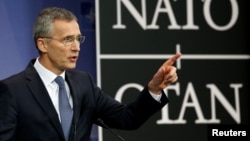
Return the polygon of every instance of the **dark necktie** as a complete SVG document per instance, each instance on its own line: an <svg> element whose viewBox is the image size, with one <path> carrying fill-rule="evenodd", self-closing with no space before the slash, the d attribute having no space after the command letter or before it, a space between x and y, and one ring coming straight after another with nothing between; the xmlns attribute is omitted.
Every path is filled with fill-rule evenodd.
<svg viewBox="0 0 250 141"><path fill-rule="evenodd" d="M69 133L71 125L72 118L73 114L73 112L70 105L66 90L64 80L61 76L58 76L55 80L55 81L59 86L59 108L61 120L61 124L64 134L66 140L68 140L69 136Z"/></svg>

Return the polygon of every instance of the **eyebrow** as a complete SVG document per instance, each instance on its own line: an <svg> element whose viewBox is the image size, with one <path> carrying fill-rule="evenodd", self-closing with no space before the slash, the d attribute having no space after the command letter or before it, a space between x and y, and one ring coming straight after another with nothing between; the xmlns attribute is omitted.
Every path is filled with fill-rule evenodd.
<svg viewBox="0 0 250 141"><path fill-rule="evenodd" d="M73 35L68 35L66 36L62 38L71 38L76 36ZM83 36L85 35L80 34L75 37Z"/></svg>

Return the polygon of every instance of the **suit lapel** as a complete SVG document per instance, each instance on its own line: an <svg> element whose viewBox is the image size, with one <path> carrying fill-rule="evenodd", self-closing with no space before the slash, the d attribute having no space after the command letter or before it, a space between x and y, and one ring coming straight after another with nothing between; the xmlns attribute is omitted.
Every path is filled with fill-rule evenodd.
<svg viewBox="0 0 250 141"><path fill-rule="evenodd" d="M26 77L29 81L27 84L27 86L30 90L32 94L45 112L46 112L48 116L51 120L53 122L51 122L55 128L59 133L62 137L64 137L60 122L58 116L58 115L51 100L47 91L43 83L38 74L35 70L32 63L30 63L28 67L26 69L27 77Z"/></svg>
<svg viewBox="0 0 250 141"><path fill-rule="evenodd" d="M73 81L73 78L69 72L66 72L66 80L69 85L71 93L71 95L73 99L73 110L74 108L73 112L74 110L73 122L72 122L74 127L75 125L76 127L79 117L79 107L80 107L79 103L80 105L77 95L78 92L79 94L78 89L80 88L77 88L77 83L74 79Z"/></svg>

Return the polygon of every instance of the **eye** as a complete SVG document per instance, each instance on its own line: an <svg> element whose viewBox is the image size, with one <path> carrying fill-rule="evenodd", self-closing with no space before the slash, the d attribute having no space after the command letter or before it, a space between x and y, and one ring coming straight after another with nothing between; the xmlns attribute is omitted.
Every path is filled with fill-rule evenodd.
<svg viewBox="0 0 250 141"><path fill-rule="evenodd" d="M66 42L71 42L75 39L72 37L65 37L63 41Z"/></svg>
<svg viewBox="0 0 250 141"><path fill-rule="evenodd" d="M80 43L83 43L85 39L85 36L81 36L83 35L79 36L75 39Z"/></svg>
<svg viewBox="0 0 250 141"><path fill-rule="evenodd" d="M79 36L75 39L80 42L82 37L80 36Z"/></svg>

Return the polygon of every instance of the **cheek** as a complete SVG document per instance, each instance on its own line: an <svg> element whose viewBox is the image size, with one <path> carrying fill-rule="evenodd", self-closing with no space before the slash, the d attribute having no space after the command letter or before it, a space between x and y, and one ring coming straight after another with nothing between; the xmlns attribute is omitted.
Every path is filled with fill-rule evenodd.
<svg viewBox="0 0 250 141"><path fill-rule="evenodd" d="M53 60L57 62L65 61L67 58L67 50L62 47L56 47L58 48L54 47L56 48L50 48L50 50L48 52L49 57Z"/></svg>

